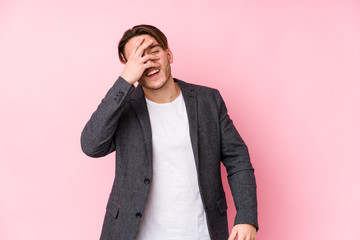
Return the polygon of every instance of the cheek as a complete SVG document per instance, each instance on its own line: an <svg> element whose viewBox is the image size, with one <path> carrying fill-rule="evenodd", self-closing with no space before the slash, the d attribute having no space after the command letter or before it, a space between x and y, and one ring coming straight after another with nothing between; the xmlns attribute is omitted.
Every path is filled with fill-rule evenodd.
<svg viewBox="0 0 360 240"><path fill-rule="evenodd" d="M158 53L154 53L152 54L156 59L157 57L157 59L153 61L157 62L161 61L162 56ZM159 58L161 59L158 59Z"/></svg>
<svg viewBox="0 0 360 240"><path fill-rule="evenodd" d="M160 57L160 61L161 60L163 64L167 65L172 63L172 60L170 56L166 54L162 54Z"/></svg>

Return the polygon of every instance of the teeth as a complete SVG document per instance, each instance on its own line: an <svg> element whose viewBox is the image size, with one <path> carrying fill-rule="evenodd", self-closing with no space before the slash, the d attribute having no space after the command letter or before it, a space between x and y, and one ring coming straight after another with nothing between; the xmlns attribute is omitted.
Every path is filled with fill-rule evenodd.
<svg viewBox="0 0 360 240"><path fill-rule="evenodd" d="M160 71L157 69L155 70L154 70L148 73L147 76L153 75L154 74Z"/></svg>

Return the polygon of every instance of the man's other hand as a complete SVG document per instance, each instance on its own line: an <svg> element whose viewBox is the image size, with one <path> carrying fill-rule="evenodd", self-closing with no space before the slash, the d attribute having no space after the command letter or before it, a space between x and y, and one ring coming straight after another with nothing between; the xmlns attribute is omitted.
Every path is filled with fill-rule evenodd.
<svg viewBox="0 0 360 240"><path fill-rule="evenodd" d="M238 224L234 226L228 240L235 240L236 238L236 236L238 236L237 240L255 240L256 238L256 229L253 225L247 224Z"/></svg>

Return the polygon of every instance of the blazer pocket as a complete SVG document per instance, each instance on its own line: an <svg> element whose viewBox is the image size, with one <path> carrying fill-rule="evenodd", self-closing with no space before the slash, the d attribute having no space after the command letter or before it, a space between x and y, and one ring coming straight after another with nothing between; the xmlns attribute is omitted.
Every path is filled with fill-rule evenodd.
<svg viewBox="0 0 360 240"><path fill-rule="evenodd" d="M107 205L106 210L107 214L108 213L115 218L117 218L119 210L119 209L118 205L114 203L114 202L110 200Z"/></svg>
<svg viewBox="0 0 360 240"><path fill-rule="evenodd" d="M222 200L217 201L217 203L220 213L224 213L226 212L228 208L227 204L226 199L222 199Z"/></svg>

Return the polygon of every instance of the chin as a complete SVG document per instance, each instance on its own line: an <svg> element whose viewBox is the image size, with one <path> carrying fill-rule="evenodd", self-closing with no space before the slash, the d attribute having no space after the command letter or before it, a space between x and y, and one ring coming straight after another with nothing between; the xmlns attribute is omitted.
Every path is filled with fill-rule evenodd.
<svg viewBox="0 0 360 240"><path fill-rule="evenodd" d="M161 78L160 78L155 80L149 79L140 79L142 80L138 82L140 83L142 87L153 90L157 90L162 88L166 83L167 81Z"/></svg>

